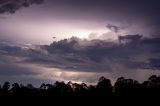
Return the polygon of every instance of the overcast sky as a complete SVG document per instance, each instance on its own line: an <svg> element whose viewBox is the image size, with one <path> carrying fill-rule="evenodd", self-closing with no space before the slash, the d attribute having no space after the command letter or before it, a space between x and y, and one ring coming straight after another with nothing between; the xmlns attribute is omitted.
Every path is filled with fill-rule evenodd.
<svg viewBox="0 0 160 106"><path fill-rule="evenodd" d="M24 82L36 82L59 80L64 80L83 81L91 83L95 82L99 76L103 75L114 80L120 76L132 77L141 80L143 80L151 74L159 74L159 66L160 59L158 58L160 54L159 46L160 46L159 42L160 14L160 4L159 0L26 0L0 0L0 39L1 43L0 50L0 56L1 58L0 63L1 73L0 78L3 80L7 80L17 81L23 79ZM130 39L131 41L123 47L113 40L117 40L119 35L127 37L128 34L133 35L134 37ZM135 34L143 35L138 44L134 41ZM81 38L81 39L76 38L68 39L74 36ZM136 49L133 52L133 44ZM68 38L67 42L62 39ZM59 42L51 43L54 41L58 41ZM100 39L94 41L92 39ZM76 40L76 44L72 42ZM78 46L79 50L75 50Z"/></svg>

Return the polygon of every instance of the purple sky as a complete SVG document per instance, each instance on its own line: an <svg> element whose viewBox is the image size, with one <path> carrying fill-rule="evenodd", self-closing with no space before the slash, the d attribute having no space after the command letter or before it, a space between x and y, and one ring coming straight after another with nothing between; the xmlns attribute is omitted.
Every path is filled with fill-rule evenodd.
<svg viewBox="0 0 160 106"><path fill-rule="evenodd" d="M116 35L121 34L136 34L153 35L157 35L157 30L159 26L158 14L159 10L156 10L160 7L156 5L157 1L156 0L152 1L146 1L142 0L141 2L139 1L123 0L122 2L114 0L98 0L100 1L95 0L91 1L92 0L80 0L82 1L74 0L46 0L40 5L33 5L28 8L22 8L16 11L15 14L11 14L5 13L1 14L0 25L1 39L8 39L21 42L36 43L50 43L52 40L53 35L58 39L68 38L72 36L76 36L82 38L88 38L89 34L95 33L100 36L100 35L107 34L103 37L106 39L109 38L116 38ZM113 32L105 27L109 24L114 25L122 28L123 30L115 35ZM15 2L19 2L17 1L15 0Z"/></svg>
<svg viewBox="0 0 160 106"><path fill-rule="evenodd" d="M160 4L159 0L118 0L43 0L27 0L27 3L23 0L2 0L0 3L0 56L3 60L0 60L0 68L6 71L1 71L0 79L7 80L29 82L39 83L43 81L49 82L55 80L73 80L71 81L94 83L99 77L103 75L115 81L116 78L120 76L135 78L139 80L143 80L152 74L159 74L159 62L160 51L158 47L160 44L158 43L159 39L160 17ZM119 35L127 37L128 34L133 35L129 44L125 44L126 48L119 46L115 40L118 40ZM136 34L143 35L138 44L133 40ZM136 49L137 50L133 51L133 41ZM79 43L72 44L74 40ZM6 63L8 63L11 68L7 67ZM67 42L62 39L68 38ZM77 37L79 38L70 38L73 36Z"/></svg>

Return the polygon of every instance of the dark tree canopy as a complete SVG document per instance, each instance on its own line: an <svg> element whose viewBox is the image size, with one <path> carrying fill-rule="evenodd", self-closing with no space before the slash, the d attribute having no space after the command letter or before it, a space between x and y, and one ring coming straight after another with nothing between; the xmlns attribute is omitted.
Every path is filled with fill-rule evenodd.
<svg viewBox="0 0 160 106"><path fill-rule="evenodd" d="M11 84L8 82L4 82L4 84L0 85L0 97L5 96L36 96L63 97L69 96L73 97L77 96L84 97L126 97L132 97L136 96L139 97L144 96L148 97L153 96L151 97L160 95L160 76L153 75L149 77L148 80L143 82L144 83L139 83L139 82L133 79L127 79L123 77L118 78L114 85L112 85L110 80L104 77L100 77L97 84L95 85L88 85L84 83L78 84L80 83L74 83L70 81L68 83L56 81L54 84L48 84L42 83L42 85L38 88L35 87L31 84L24 85L22 84L15 83Z"/></svg>

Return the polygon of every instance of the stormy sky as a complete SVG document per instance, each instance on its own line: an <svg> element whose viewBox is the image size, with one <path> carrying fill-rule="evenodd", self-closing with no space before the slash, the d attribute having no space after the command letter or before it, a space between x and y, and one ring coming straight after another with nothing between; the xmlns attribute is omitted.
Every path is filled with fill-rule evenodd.
<svg viewBox="0 0 160 106"><path fill-rule="evenodd" d="M114 82L118 77L123 76L129 78L134 78L143 81L149 76L153 74L159 75L160 65L160 34L159 30L160 26L160 4L159 0L0 0L0 75L1 82L6 81L29 83L38 84L44 82L53 82L56 80L74 81L78 82L95 83L100 76L105 76Z"/></svg>

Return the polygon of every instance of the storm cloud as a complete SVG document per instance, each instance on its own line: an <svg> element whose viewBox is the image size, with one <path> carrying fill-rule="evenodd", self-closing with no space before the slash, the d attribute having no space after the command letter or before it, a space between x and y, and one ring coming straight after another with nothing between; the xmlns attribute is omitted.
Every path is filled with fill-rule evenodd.
<svg viewBox="0 0 160 106"><path fill-rule="evenodd" d="M46 58L46 62L57 64L56 68L57 67L60 68L76 70L85 71L95 71L102 72L109 71L107 72L113 71L113 68L115 64L117 64L124 67L124 68L133 69L139 69L143 68L143 63L144 65L146 61L151 61L150 57L151 58L158 58L160 52L159 48L160 44L159 45L160 39L158 38L144 38L143 39L141 35L128 35L124 36L124 39L118 39L123 41L119 42L121 43L110 42L101 40L97 40L85 41L75 38L67 39L56 42L54 42L50 45L43 46L40 48L47 52L48 56L41 60L37 60L43 64L44 63ZM155 64L155 60L150 63ZM38 59L37 57L35 60Z"/></svg>
<svg viewBox="0 0 160 106"><path fill-rule="evenodd" d="M112 31L116 33L118 33L122 28L119 27L114 25L108 24L106 27Z"/></svg>
<svg viewBox="0 0 160 106"><path fill-rule="evenodd" d="M127 35L122 37L124 38L122 39L121 40L119 36L119 41L115 42L111 42L103 40L96 40L98 39L90 40L82 40L78 38L74 37L69 39L66 39L51 43L50 45L37 45L31 48L29 47L24 47L10 46L6 45L0 47L1 51L1 55L13 56L17 56L22 59L23 56L23 62L30 63L40 64L45 66L48 67L76 70L83 71L97 71L103 72L108 71L112 71L112 65L117 64L130 68L143 68L142 66L147 60L151 64L157 64L157 60L153 58L158 58L160 51L159 46L160 38L144 38L143 39L141 35Z"/></svg>
<svg viewBox="0 0 160 106"><path fill-rule="evenodd" d="M1 0L0 3L0 14L11 13L12 14L16 12L18 10L24 7L28 7L33 4L40 4L44 1L42 0Z"/></svg>
<svg viewBox="0 0 160 106"><path fill-rule="evenodd" d="M0 3L0 34L1 40L8 40L8 42L4 42L0 41L0 68L1 79L17 78L31 80L35 80L37 79L47 81L54 80L71 80L91 82L91 83L97 80L95 79L101 75L109 77L116 78L120 76L135 78L145 78L152 74L160 74L160 48L160 39L159 35L160 23L160 1L158 0L108 0L45 0L44 5L34 6L30 6L33 4L41 4L44 0L1 0ZM17 44L17 42L21 42L23 44ZM22 9L22 8L30 7L27 9ZM34 43L29 45L25 43ZM84 38L85 39L76 38L78 37ZM69 38L75 35L76 37Z"/></svg>
<svg viewBox="0 0 160 106"><path fill-rule="evenodd" d="M6 45L0 46L1 51L0 53L2 57L1 63L8 58L6 57L10 56L9 59L14 58L14 66L9 61L5 61L5 63L8 63L10 67L14 68L8 68L4 66L1 66L2 70L9 70L13 69L12 72L8 71L2 71L3 74L8 73L12 74L12 73L16 74L17 73L21 75L21 72L26 75L30 74L34 75L35 69L33 69L34 71L29 71L29 69L25 69L25 67L21 68L19 64L31 64L40 67L51 69L56 69L63 70L59 77L63 75L68 72L81 73L93 73L90 75L96 77L97 79L96 75L102 75L102 73L116 74L116 76L120 76L124 74L124 73L128 73L128 76L132 76L130 74L136 73L140 70L146 70L146 72L151 73L154 71L158 73L160 68L159 69L159 64L160 48L159 50L160 42L160 38L150 38L142 37L141 35L127 35L122 39L118 39L122 42L117 41L113 42L102 40L93 39L95 40L83 40L75 37L58 41L55 41L49 45L35 45L31 47L21 47L23 46L18 47ZM35 74L40 74L45 73L45 69L44 71L37 71ZM84 74L78 75L72 78L76 80L77 78L83 80L77 76L80 76ZM66 76L63 76L64 79L70 79ZM49 73L57 71L51 70L50 69ZM139 38L135 40L136 36L139 36ZM16 72L13 72L16 66ZM55 74L53 76L57 78ZM18 71L22 69L23 71Z"/></svg>

